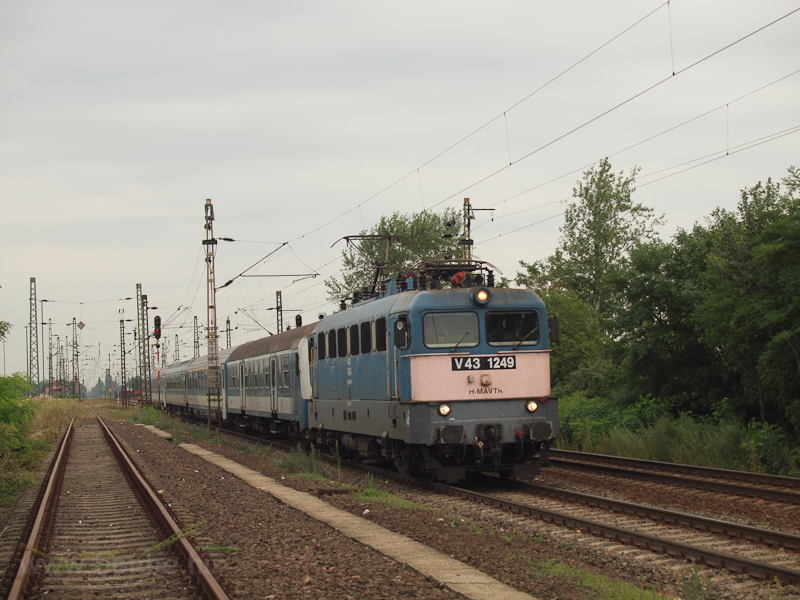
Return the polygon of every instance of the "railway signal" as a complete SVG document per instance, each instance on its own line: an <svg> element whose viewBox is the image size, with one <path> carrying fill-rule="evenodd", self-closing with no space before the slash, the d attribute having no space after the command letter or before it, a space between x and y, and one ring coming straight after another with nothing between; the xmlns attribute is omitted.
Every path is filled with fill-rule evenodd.
<svg viewBox="0 0 800 600"><path fill-rule="evenodd" d="M154 319L154 336L156 340L160 340L161 336L161 320L160 316L155 316Z"/></svg>

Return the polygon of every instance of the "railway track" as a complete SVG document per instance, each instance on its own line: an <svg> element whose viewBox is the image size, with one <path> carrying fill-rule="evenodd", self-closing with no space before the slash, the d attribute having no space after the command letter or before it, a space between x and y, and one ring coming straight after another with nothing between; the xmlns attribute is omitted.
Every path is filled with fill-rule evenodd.
<svg viewBox="0 0 800 600"><path fill-rule="evenodd" d="M521 481L502 482L498 478L486 476L476 482L485 488L491 479L493 488L507 487L506 482L517 487L516 491L497 491L481 492L458 486L447 485L406 476L369 465L341 461L354 468L373 473L384 479L389 479L496 508L651 551L759 578L800 586L800 536L741 524L579 493ZM225 432L234 436L291 450L291 445L230 431ZM323 459L335 464L338 459L322 455Z"/></svg>
<svg viewBox="0 0 800 600"><path fill-rule="evenodd" d="M96 424L76 428L72 422L63 437L50 471L45 480L15 557L5 579L9 599L50 597L79 598L94 596L125 598L185 598L188 594L222 600L228 597L212 573L213 565L194 549L186 538L190 530L181 531L179 525L120 444L98 416Z"/></svg>
<svg viewBox="0 0 800 600"><path fill-rule="evenodd" d="M695 466L559 450L551 450L551 463L553 467L591 472L650 481L669 485L694 488L723 493L794 504L800 504L800 479L796 478Z"/></svg>

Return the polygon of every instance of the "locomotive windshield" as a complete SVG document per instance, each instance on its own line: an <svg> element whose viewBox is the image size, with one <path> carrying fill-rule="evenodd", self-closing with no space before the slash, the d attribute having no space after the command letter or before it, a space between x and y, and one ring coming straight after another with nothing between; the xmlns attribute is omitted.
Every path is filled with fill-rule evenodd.
<svg viewBox="0 0 800 600"><path fill-rule="evenodd" d="M472 312L448 312L444 313L428 313L423 318L424 342L428 348L451 348L456 346L460 348L477 346L479 342L479 328L477 314Z"/></svg>
<svg viewBox="0 0 800 600"><path fill-rule="evenodd" d="M539 332L538 313L534 311L517 311L513 312L491 312L486 315L487 342L492 346L513 345L535 345L539 343Z"/></svg>

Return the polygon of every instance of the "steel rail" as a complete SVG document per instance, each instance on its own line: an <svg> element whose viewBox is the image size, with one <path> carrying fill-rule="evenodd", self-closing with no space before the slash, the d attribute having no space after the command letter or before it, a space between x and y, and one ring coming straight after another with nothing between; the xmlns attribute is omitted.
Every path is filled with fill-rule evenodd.
<svg viewBox="0 0 800 600"><path fill-rule="evenodd" d="M189 575L197 577L208 597L214 600L229 600L227 595L192 545L182 534L181 530L166 507L148 482L141 474L135 464L114 435L98 415L97 416L102 430L121 466L135 491L151 509L152 513L165 525L170 535L176 537L176 545L187 561L189 566Z"/></svg>
<svg viewBox="0 0 800 600"><path fill-rule="evenodd" d="M517 485L529 492L572 502L663 522L690 527L695 529L766 544L772 546L779 546L794 550L800 550L800 535L761 528L675 511L576 492L528 482L516 481Z"/></svg>
<svg viewBox="0 0 800 600"><path fill-rule="evenodd" d="M341 464L399 482L440 493L458 497L518 514L534 517L553 524L567 527L656 552L693 560L717 568L724 568L736 573L745 573L756 578L774 580L800 586L800 572L775 565L751 560L730 554L645 534L601 523L498 498L457 487L416 478L373 466L342 459ZM281 443L229 430L224 432L246 439L291 450L291 446ZM324 454L320 457L327 462L337 465L337 458Z"/></svg>
<svg viewBox="0 0 800 600"><path fill-rule="evenodd" d="M533 516L553 524L569 527L577 530L653 551L692 560L719 568L724 568L737 573L746 573L754 577L779 581L796 585L800 584L800 571L789 569L776 565L751 560L734 555L704 548L601 523L593 520L579 518L502 499L452 486L428 483L433 488L441 488L444 493L527 516Z"/></svg>
<svg viewBox="0 0 800 600"><path fill-rule="evenodd" d="M607 462L636 468L666 471L704 477L714 477L724 479L743 481L763 485L772 485L780 487L790 487L800 489L800 478L717 468L683 464L654 461L609 455L587 453L572 451L550 449L550 457L601 462Z"/></svg>
<svg viewBox="0 0 800 600"><path fill-rule="evenodd" d="M592 463L550 458L551 465L576 470L602 473L612 475L657 482L675 486L690 487L743 496L766 499L796 504L800 504L800 492L793 492L726 483L722 482L684 477L647 471L642 471Z"/></svg>
<svg viewBox="0 0 800 600"><path fill-rule="evenodd" d="M57 500L56 490L63 477L74 430L74 416L62 438L55 458L46 479L42 484L45 490L40 502L31 532L29 537L15 578L8 596L9 600L17 600L23 597L33 570L33 554L38 548L46 519L51 511L53 503Z"/></svg>

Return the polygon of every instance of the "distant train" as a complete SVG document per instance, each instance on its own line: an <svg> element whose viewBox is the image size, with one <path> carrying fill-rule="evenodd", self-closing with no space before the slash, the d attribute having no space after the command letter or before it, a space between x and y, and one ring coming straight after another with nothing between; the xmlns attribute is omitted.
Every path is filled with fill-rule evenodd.
<svg viewBox="0 0 800 600"><path fill-rule="evenodd" d="M551 396L548 321L545 305L532 290L493 287L492 271L488 272L488 285L482 285L484 277L469 271L486 269L481 264L428 268L426 274L389 280L377 291L356 296L351 307L307 325L220 351L222 390L221 419L225 426L258 433L277 434L339 452L360 460L392 462L401 473L426 474L450 483L465 478L468 472L489 471L505 476L535 477L548 462L549 448L558 433L558 400ZM161 374L161 397L172 413L208 415L206 356L165 367ZM462 287L439 289L441 280L454 282Z"/></svg>

